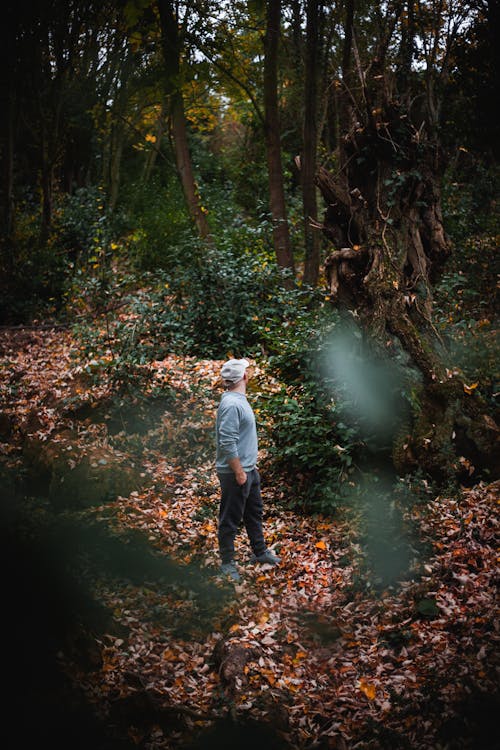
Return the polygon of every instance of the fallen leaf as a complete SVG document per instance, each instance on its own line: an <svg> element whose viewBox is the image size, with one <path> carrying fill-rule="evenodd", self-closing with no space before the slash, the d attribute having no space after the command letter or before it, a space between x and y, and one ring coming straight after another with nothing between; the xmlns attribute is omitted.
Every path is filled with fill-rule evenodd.
<svg viewBox="0 0 500 750"><path fill-rule="evenodd" d="M474 390L478 387L479 383L480 382L476 382L469 385L468 385L464 383L463 386L464 391L469 395L473 393Z"/></svg>
<svg viewBox="0 0 500 750"><path fill-rule="evenodd" d="M376 696L376 686L372 683L369 682L362 678L359 683L359 688L366 696L369 700L373 700Z"/></svg>

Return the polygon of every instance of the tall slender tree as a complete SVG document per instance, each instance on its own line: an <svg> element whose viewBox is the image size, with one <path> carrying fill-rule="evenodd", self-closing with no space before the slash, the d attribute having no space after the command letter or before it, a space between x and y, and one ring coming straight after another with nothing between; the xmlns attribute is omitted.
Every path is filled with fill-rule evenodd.
<svg viewBox="0 0 500 750"><path fill-rule="evenodd" d="M306 11L306 51L304 93L303 152L301 167L304 222L305 256L304 273L304 281L309 284L316 285L318 280L320 264L319 236L317 230L317 205L316 186L317 152L318 143L317 114L318 103L317 98L318 58L319 36L318 29L320 4L319 0L307 0Z"/></svg>
<svg viewBox="0 0 500 750"><path fill-rule="evenodd" d="M266 148L268 169L270 208L273 227L273 234L275 251L278 264L283 268L294 269L294 261L291 248L284 189L281 150L281 134L278 99L278 50L281 20L281 0L267 0L266 25L264 47L265 51L264 62L264 100Z"/></svg>
<svg viewBox="0 0 500 750"><path fill-rule="evenodd" d="M176 6L169 0L157 0L161 29L162 48L165 66L165 91L168 98L176 162L179 176L190 215L199 235L203 239L209 238L210 232L206 214L201 203L198 188L195 180L188 140L188 133L184 105L181 62L182 50L182 40L180 32L180 21Z"/></svg>

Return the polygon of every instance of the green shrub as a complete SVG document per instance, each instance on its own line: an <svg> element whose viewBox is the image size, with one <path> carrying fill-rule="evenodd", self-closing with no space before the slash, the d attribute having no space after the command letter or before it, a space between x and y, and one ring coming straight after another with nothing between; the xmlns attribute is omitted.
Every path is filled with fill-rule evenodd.
<svg viewBox="0 0 500 750"><path fill-rule="evenodd" d="M2 237L0 244L0 319L9 323L26 323L41 315L52 316L58 309L63 292L68 270L68 262L66 256L59 251L54 234L45 240L41 240L41 219L40 208L33 196L26 195L17 205L14 234L10 237Z"/></svg>
<svg viewBox="0 0 500 750"><path fill-rule="evenodd" d="M174 271L155 274L152 278L155 285L150 298L150 336L156 338L161 347L202 357L223 358L230 353L236 355L258 351L261 339L260 331L268 318L279 317L284 320L291 312L291 301L295 292L289 292L283 287L284 274L266 254L257 254L242 242L238 248L229 249L222 244L222 248L206 247L190 265L176 267Z"/></svg>
<svg viewBox="0 0 500 750"><path fill-rule="evenodd" d="M455 247L455 251L460 255L462 245L473 236L482 235L496 235L500 230L500 219L497 207L500 183L500 170L496 167L488 167L468 156L465 165L460 168L456 166L449 170L444 180L442 195L444 227Z"/></svg>
<svg viewBox="0 0 500 750"><path fill-rule="evenodd" d="M54 214L52 233L59 249L75 267L86 265L95 253L96 246L107 247L123 231L122 218L118 213L114 215L109 212L106 205L106 198L103 188L98 186L91 186L76 190L73 194L67 194L59 196Z"/></svg>
<svg viewBox="0 0 500 750"><path fill-rule="evenodd" d="M456 181L450 175L445 185L443 206L445 226L453 242L453 251L444 273L435 289L435 321L446 347L446 364L450 370L458 370L467 381L477 384L479 391L488 399L494 400L500 378L498 363L500 359L500 339L498 335L498 293L496 267L498 263L498 236L500 232L500 222L497 207L500 174L497 168L487 169L479 163L469 161L467 174L455 175Z"/></svg>
<svg viewBox="0 0 500 750"><path fill-rule="evenodd" d="M149 182L136 181L123 186L120 206L131 228L127 237L128 258L139 272L173 268L180 263L190 261L197 250L197 243L177 177L172 173L163 179L155 172Z"/></svg>
<svg viewBox="0 0 500 750"><path fill-rule="evenodd" d="M295 504L308 511L332 512L340 504L351 502L356 495L362 492L363 472L369 471L372 464L389 462L393 439L410 410L417 376L409 367L402 351L394 343L394 354L390 360L363 338L357 328L346 323L327 301L322 301L320 291L311 295L310 309L280 325L277 320L267 333L266 344L268 352L266 368L281 384L272 393L261 397L262 403L259 407L263 422L268 426L267 447L274 466L283 476L292 478L291 498Z"/></svg>
<svg viewBox="0 0 500 750"><path fill-rule="evenodd" d="M354 471L353 456L356 446L356 431L342 421L342 413L332 393L327 387L319 369L319 358L325 336L338 322L338 317L322 301L321 291L303 289L302 309L285 321L274 318L261 330L267 353L265 369L271 382L276 381L276 385L270 389L264 387L258 401L258 415L265 428L263 438L270 460L268 471L276 474L276 483L283 477L285 482L284 495L287 505L309 512L333 512L342 500L344 487Z"/></svg>
<svg viewBox="0 0 500 750"><path fill-rule="evenodd" d="M38 236L18 238L8 247L4 243L0 251L0 320L9 324L30 323L38 317L53 317L59 312L69 270L64 258L54 251L53 244L41 242Z"/></svg>
<svg viewBox="0 0 500 750"><path fill-rule="evenodd" d="M159 359L171 352L206 358L225 358L228 354L258 356L262 341L262 333L271 319L284 321L297 315L301 291L296 289L285 289L283 284L285 275L261 248L262 242L255 243L252 233L241 232L239 238L233 233L230 243L221 241L221 247L196 247L194 258L169 270L119 276L108 269L103 273L77 274L78 288L73 287L72 300L82 309L104 310L116 307L116 315L111 312L97 322L95 315L90 323L80 324L77 333L89 358L97 362L96 373L107 374L116 386L131 388L133 382L153 359Z"/></svg>
<svg viewBox="0 0 500 750"><path fill-rule="evenodd" d="M95 270L109 265L113 254L113 240L120 235L124 228L123 217L119 214L109 214L102 188L96 186L77 190L74 194L54 194L52 222L48 236L42 239L40 206L36 200L28 196L18 203L16 212L15 233L8 241L4 237L0 250L2 277L0 316L13 322L25 322L37 316L60 316L69 311L63 306L70 300L75 274L82 273L93 279Z"/></svg>

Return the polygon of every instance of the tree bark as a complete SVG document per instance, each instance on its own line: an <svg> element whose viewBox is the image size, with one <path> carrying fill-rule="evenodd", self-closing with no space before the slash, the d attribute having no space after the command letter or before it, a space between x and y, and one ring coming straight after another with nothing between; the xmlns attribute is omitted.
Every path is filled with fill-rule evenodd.
<svg viewBox="0 0 500 750"><path fill-rule="evenodd" d="M14 228L14 194L13 190L14 180L14 143L15 139L14 128L15 110L16 112L14 92L9 84L7 99L7 104L5 120L5 128L6 132L5 141L5 147L3 156L4 164L3 171L4 175L3 190L4 197L3 204L3 229L5 236L10 239L12 237Z"/></svg>
<svg viewBox="0 0 500 750"><path fill-rule="evenodd" d="M315 176L316 172L317 132L317 97L318 37L318 22L319 4L318 0L307 0L306 49L303 142L302 187L304 221L305 249L304 282L314 286L318 283L320 264L319 236L316 228L317 220L317 205Z"/></svg>
<svg viewBox="0 0 500 750"><path fill-rule="evenodd" d="M41 169L40 184L42 196L42 207L40 237L41 241L45 242L48 238L52 221L52 203L53 181L53 168L50 156L49 138L44 126L42 127L41 160Z"/></svg>
<svg viewBox="0 0 500 750"><path fill-rule="evenodd" d="M278 44L280 30L281 8L280 0L268 0L267 5L266 30L265 39L264 86L265 126L267 161L268 167L270 207L273 230L273 238L277 262L280 267L294 270L294 261L290 241L283 181L280 129L277 86Z"/></svg>
<svg viewBox="0 0 500 750"><path fill-rule="evenodd" d="M167 112L166 106L163 105L157 119L155 131L155 141L154 145L147 154L145 161L142 178L145 183L149 181L157 160L158 155L160 152L160 144L165 131Z"/></svg>
<svg viewBox="0 0 500 750"><path fill-rule="evenodd" d="M188 142L186 121L182 96L179 91L171 96L171 116L176 164L191 218L195 225L201 239L209 239L210 232L206 215L206 211L201 204L198 189L194 176Z"/></svg>
<svg viewBox="0 0 500 750"><path fill-rule="evenodd" d="M109 207L111 212L114 212L118 201L120 184L121 163L122 159L123 147L125 136L125 129L123 121L117 121L114 126L110 140L109 183Z"/></svg>
<svg viewBox="0 0 500 750"><path fill-rule="evenodd" d="M166 91L170 105L170 114L176 162L179 177L190 216L196 228L201 239L209 239L210 232L206 215L206 211L201 204L198 189L195 181L188 141L187 129L181 83L181 45L176 14L171 0L157 0L161 26L163 55L166 69Z"/></svg>

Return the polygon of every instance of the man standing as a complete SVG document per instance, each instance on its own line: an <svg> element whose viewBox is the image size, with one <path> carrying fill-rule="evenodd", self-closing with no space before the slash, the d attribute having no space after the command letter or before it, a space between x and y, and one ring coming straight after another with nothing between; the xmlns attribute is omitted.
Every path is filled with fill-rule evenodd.
<svg viewBox="0 0 500 750"><path fill-rule="evenodd" d="M277 565L281 559L267 549L262 528L263 507L260 488L260 476L256 467L258 451L258 446L255 416L246 396L247 385L249 378L248 369L251 363L246 359L230 359L222 367L221 374L226 390L222 396L218 407L216 421L216 468L221 487L221 498L219 514L218 539L222 573L237 581L241 579L234 558L234 540L242 520L249 539L254 561L264 564Z"/></svg>

